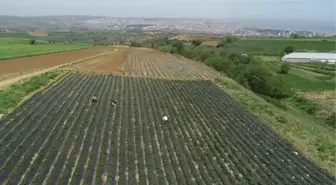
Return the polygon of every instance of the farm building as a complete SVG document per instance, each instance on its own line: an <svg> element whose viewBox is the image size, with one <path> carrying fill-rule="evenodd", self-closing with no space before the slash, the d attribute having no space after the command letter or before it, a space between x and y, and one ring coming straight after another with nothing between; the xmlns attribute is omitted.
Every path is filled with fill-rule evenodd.
<svg viewBox="0 0 336 185"><path fill-rule="evenodd" d="M314 53L298 52L295 52L288 54L283 57L282 56L282 61L293 62L322 62L335 63L336 59L336 53Z"/></svg>

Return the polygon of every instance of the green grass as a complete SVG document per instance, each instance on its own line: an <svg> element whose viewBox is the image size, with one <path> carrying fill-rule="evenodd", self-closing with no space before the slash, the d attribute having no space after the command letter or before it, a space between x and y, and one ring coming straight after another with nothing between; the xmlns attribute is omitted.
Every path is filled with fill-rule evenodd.
<svg viewBox="0 0 336 185"><path fill-rule="evenodd" d="M296 150L302 153L306 156L311 159L322 168L327 170L330 174L335 175L335 170L334 166L335 162L336 143L334 142L336 138L335 132L330 131L330 128L318 123L313 118L295 107L288 107L287 110L277 107L240 85L232 79L225 77L221 77L217 79L217 83L220 87L237 101L246 109L261 119L265 121L266 124L290 143L291 143Z"/></svg>
<svg viewBox="0 0 336 185"><path fill-rule="evenodd" d="M240 40L234 43L228 44L224 48L227 52L231 52L244 53L255 55L265 55L280 56L282 53L285 47L289 46L293 46L296 51L308 51L325 52L329 52L336 51L336 40L329 40L325 42L321 40L303 39L294 40L292 39L246 39L244 40Z"/></svg>
<svg viewBox="0 0 336 185"><path fill-rule="evenodd" d="M318 73L297 68L294 68L292 67L289 72L291 74L293 74L306 79L314 81L328 79L331 79L327 77L331 77L330 76Z"/></svg>
<svg viewBox="0 0 336 185"><path fill-rule="evenodd" d="M336 71L335 64L330 64L318 62L319 63L315 62L306 62L302 63L303 62L299 63L294 63L295 65L309 67L319 69L330 71L334 71L334 72Z"/></svg>
<svg viewBox="0 0 336 185"><path fill-rule="evenodd" d="M44 54L59 52L72 50L83 49L88 47L86 45L82 45L58 44L50 44L46 41L43 41L37 40L37 44L33 45L29 44L29 39L11 38L0 38L0 60L10 59L15 58L25 57Z"/></svg>
<svg viewBox="0 0 336 185"><path fill-rule="evenodd" d="M2 113L6 113L17 106L26 96L48 85L52 84L56 79L64 74L64 72L56 71L52 72L48 72L38 76L33 77L27 80L25 80L21 83L16 84L9 87L0 91L0 114Z"/></svg>
<svg viewBox="0 0 336 185"><path fill-rule="evenodd" d="M264 61L280 61L280 57L278 56L268 56L258 55L254 55L255 58L259 58Z"/></svg>
<svg viewBox="0 0 336 185"><path fill-rule="evenodd" d="M277 61L268 61L262 60L264 61L264 65L275 75L279 76L284 82L296 91L301 92L321 91L330 90L335 90L335 81L332 80L335 78L331 75L321 74L323 73L317 73L321 70L320 69L312 70L306 70L311 68L301 66L297 67L297 65L291 65L291 69L289 70L288 74L278 74L279 68L282 63L283 62ZM331 73L329 70L327 74Z"/></svg>
<svg viewBox="0 0 336 185"><path fill-rule="evenodd" d="M322 69L320 68L303 65L295 64L290 64L293 68L297 68L312 72L322 74L331 76L335 76L336 72L335 74L335 71Z"/></svg>

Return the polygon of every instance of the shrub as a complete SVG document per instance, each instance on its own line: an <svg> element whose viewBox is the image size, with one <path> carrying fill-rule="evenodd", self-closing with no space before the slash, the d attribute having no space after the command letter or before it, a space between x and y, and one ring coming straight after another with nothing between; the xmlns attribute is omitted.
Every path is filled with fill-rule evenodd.
<svg viewBox="0 0 336 185"><path fill-rule="evenodd" d="M143 46L139 43L132 41L134 42L131 42L130 46L133 47L139 47Z"/></svg>
<svg viewBox="0 0 336 185"><path fill-rule="evenodd" d="M335 115L336 117L336 112L333 112L325 121L326 124L333 127L334 128L336 128L336 122Z"/></svg>
<svg viewBox="0 0 336 185"><path fill-rule="evenodd" d="M244 76L250 89L254 92L261 94L267 95L268 94L267 92L269 88L270 90L269 81L272 75L267 69L260 65L250 65L245 72Z"/></svg>
<svg viewBox="0 0 336 185"><path fill-rule="evenodd" d="M296 96L292 97L292 99L295 105L302 110L311 115L315 114L318 109L319 108L317 104L309 100L299 96Z"/></svg>
<svg viewBox="0 0 336 185"><path fill-rule="evenodd" d="M230 63L232 62L223 57L218 56L216 57L209 58L204 62L209 66L220 72L227 72L227 69L229 69L232 63Z"/></svg>
<svg viewBox="0 0 336 185"><path fill-rule="evenodd" d="M253 64L251 63L246 69L244 73L244 76L248 85L248 86L252 91L256 93L265 95L276 99L280 99L289 97L293 94L292 93L291 91L281 79L274 76L273 76L271 72L263 66L255 63Z"/></svg>
<svg viewBox="0 0 336 185"><path fill-rule="evenodd" d="M285 62L286 63L283 63L280 67L280 69L278 73L283 74L287 74L288 72L291 68L289 64Z"/></svg>
<svg viewBox="0 0 336 185"><path fill-rule="evenodd" d="M36 40L32 39L30 41L29 39L29 43L32 45L35 45L36 44Z"/></svg>
<svg viewBox="0 0 336 185"><path fill-rule="evenodd" d="M202 41L198 40L193 40L192 43L192 45L197 46L201 45L202 43Z"/></svg>
<svg viewBox="0 0 336 185"><path fill-rule="evenodd" d="M295 51L295 48L292 46L287 46L284 50L285 53L287 54L291 53Z"/></svg>

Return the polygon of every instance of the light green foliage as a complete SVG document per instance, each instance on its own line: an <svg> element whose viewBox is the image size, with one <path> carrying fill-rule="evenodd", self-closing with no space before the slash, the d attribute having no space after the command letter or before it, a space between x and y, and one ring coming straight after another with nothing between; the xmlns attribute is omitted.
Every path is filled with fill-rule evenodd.
<svg viewBox="0 0 336 185"><path fill-rule="evenodd" d="M30 40L28 39L10 38L0 38L0 60L7 59L23 57L51 53L64 51L71 50L87 48L87 46L85 45L80 45L60 44L50 44L46 41L44 41L36 40L35 44L30 44Z"/></svg>
<svg viewBox="0 0 336 185"><path fill-rule="evenodd" d="M11 86L10 87L3 90L0 90L0 113L6 113L9 109L13 108L18 105L18 104L24 97L33 92L48 84L53 80L57 78L62 73L57 71L55 72L51 72L45 73L41 75L33 77L27 80L22 83Z"/></svg>
<svg viewBox="0 0 336 185"><path fill-rule="evenodd" d="M287 74L289 71L291 69L289 64L287 63L283 63L280 67L279 73L282 74Z"/></svg>

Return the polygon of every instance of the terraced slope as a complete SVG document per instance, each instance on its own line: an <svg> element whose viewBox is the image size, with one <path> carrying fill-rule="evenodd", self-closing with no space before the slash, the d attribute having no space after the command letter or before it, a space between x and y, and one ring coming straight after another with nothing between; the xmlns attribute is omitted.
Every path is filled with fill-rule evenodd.
<svg viewBox="0 0 336 185"><path fill-rule="evenodd" d="M299 184L326 185L333 184L332 178L285 143L273 132L244 110L227 95L211 82L199 80L189 81L168 80L100 75L94 76L73 74L44 94L37 94L14 112L0 121L0 184L131 184L261 184L270 185L275 184L290 185ZM91 103L91 97L94 93L98 96L98 103ZM168 116L168 122L161 121L164 115ZM113 107L111 103L113 99L117 101L117 106Z"/></svg>

